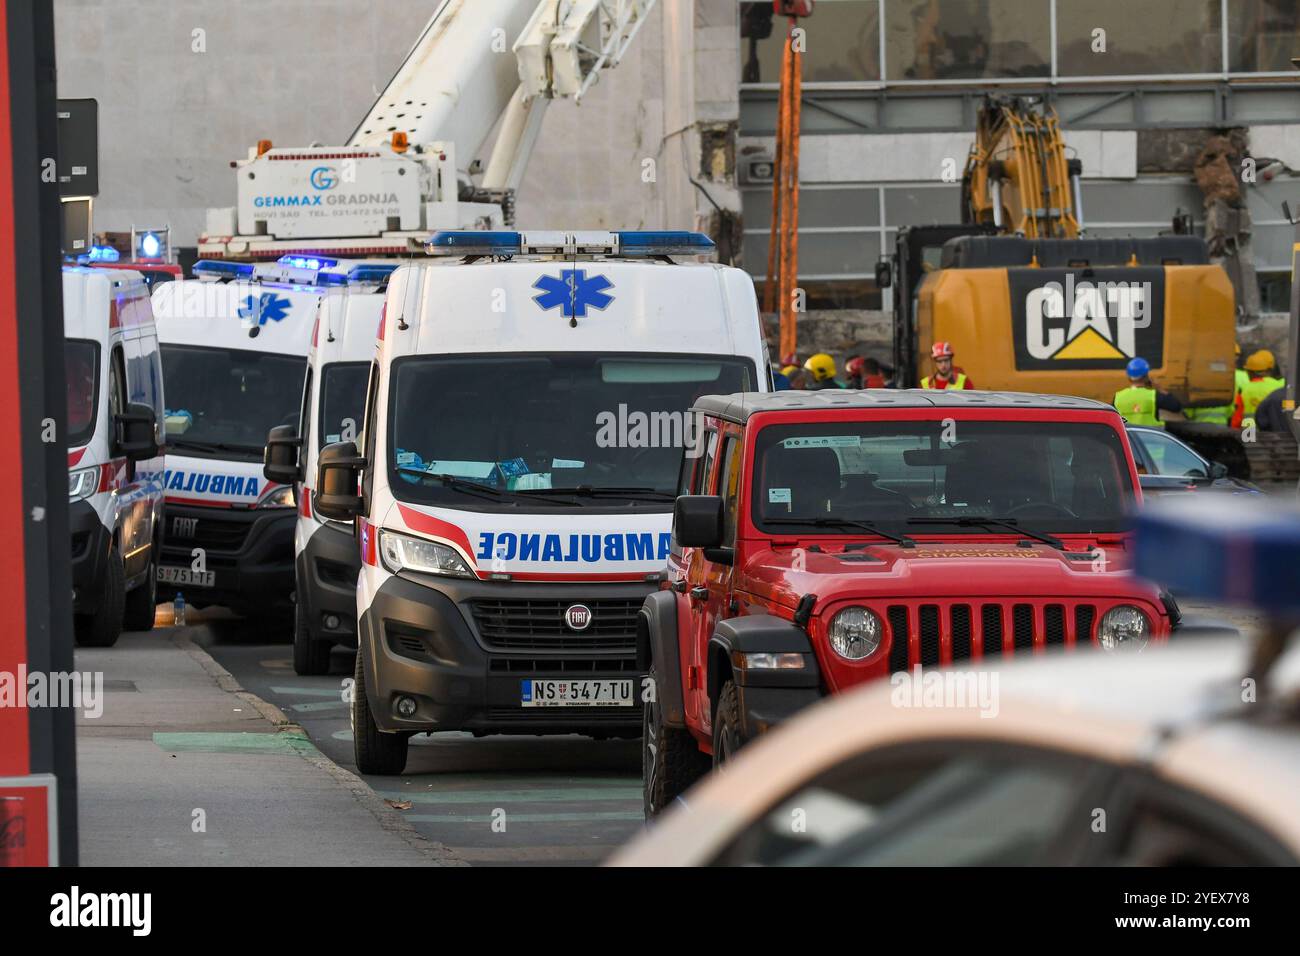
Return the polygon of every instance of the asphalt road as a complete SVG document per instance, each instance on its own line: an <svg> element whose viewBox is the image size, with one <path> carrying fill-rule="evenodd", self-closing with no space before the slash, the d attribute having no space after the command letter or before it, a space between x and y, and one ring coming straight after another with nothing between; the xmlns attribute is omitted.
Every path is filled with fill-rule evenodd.
<svg viewBox="0 0 1300 956"><path fill-rule="evenodd" d="M472 865L593 865L642 828L639 740L596 741L581 737L475 737L466 733L442 733L412 738L406 773L399 777L363 777L372 788L386 798L413 804L403 813L426 837L443 844ZM353 676L353 653L336 647L330 676L304 678L294 674L289 644L269 643L240 620L215 620L194 629L193 637L249 691L277 706L302 726L318 749L339 765L356 772L343 681Z"/></svg>

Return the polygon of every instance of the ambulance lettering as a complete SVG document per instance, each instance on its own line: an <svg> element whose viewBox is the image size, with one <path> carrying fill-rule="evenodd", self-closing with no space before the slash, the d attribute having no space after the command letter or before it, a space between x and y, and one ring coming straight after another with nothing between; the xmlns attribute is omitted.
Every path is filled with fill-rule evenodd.
<svg viewBox="0 0 1300 956"><path fill-rule="evenodd" d="M671 533L580 533L568 534L516 532L484 532L479 535L477 558L489 562L493 559L575 564L580 563L652 561L667 560L671 544Z"/></svg>
<svg viewBox="0 0 1300 956"><path fill-rule="evenodd" d="M242 497L256 499L262 489L258 477L227 474L213 474L169 469L162 473L163 486L167 492L220 495L231 497Z"/></svg>

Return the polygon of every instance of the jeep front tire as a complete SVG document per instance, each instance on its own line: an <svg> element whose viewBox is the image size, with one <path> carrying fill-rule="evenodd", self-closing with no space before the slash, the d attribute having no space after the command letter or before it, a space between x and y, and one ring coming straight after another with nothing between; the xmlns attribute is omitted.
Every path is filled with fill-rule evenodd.
<svg viewBox="0 0 1300 956"><path fill-rule="evenodd" d="M713 722L713 767L717 769L733 759L744 742L742 731L740 699L737 686L733 680L726 680L720 692Z"/></svg>
<svg viewBox="0 0 1300 956"><path fill-rule="evenodd" d="M701 752L695 740L686 729L668 727L663 722L655 667L652 662L647 675L651 686L655 688L654 699L643 704L643 738L642 752L644 816L647 821L661 812L695 782L706 774L710 768L709 758Z"/></svg>

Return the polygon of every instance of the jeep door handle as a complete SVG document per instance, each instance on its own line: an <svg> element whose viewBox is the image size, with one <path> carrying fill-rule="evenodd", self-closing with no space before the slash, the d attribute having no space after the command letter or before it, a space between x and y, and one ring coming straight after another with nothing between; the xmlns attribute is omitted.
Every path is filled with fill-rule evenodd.
<svg viewBox="0 0 1300 956"><path fill-rule="evenodd" d="M690 589L689 595L692 600L701 601L707 598L709 591L707 587L703 586L697 586Z"/></svg>

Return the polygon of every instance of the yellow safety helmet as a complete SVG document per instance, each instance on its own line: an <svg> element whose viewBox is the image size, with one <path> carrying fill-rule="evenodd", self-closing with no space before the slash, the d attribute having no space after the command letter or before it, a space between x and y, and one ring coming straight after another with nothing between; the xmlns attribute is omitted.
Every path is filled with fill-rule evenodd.
<svg viewBox="0 0 1300 956"><path fill-rule="evenodd" d="M1272 352L1266 349L1262 349L1255 352L1248 357L1245 363L1245 369L1249 372L1264 373L1273 369L1276 364L1275 358Z"/></svg>
<svg viewBox="0 0 1300 956"><path fill-rule="evenodd" d="M808 358L805 362L803 368L812 374L813 378L819 382L833 378L836 373L836 366L834 360L828 353L816 353Z"/></svg>
<svg viewBox="0 0 1300 956"><path fill-rule="evenodd" d="M789 364L780 368L780 373L789 378L800 371L800 366L793 364Z"/></svg>

